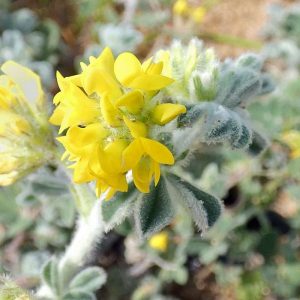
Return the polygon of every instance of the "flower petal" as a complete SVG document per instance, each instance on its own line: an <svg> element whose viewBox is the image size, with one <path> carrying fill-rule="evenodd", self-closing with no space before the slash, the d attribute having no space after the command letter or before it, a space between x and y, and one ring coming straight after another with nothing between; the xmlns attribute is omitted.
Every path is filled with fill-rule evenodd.
<svg viewBox="0 0 300 300"><path fill-rule="evenodd" d="M123 116L123 119L126 125L129 129L131 134L134 138L142 137L146 137L147 135L147 127L143 122L137 121L132 121L127 118L128 117Z"/></svg>
<svg viewBox="0 0 300 300"><path fill-rule="evenodd" d="M119 108L125 107L130 113L135 114L139 113L142 108L144 104L144 97L142 92L138 90L134 90L134 91L128 93L118 99L115 104L116 107L121 107Z"/></svg>
<svg viewBox="0 0 300 300"><path fill-rule="evenodd" d="M101 68L105 70L113 79L115 79L114 70L114 64L115 62L113 54L110 48L108 47L106 47L99 56L99 57L95 59L93 63L90 65L98 67L101 66Z"/></svg>
<svg viewBox="0 0 300 300"><path fill-rule="evenodd" d="M142 156L144 152L141 144L140 139L135 139L134 141L130 143L130 144L123 152L123 170L127 171L131 169L136 166Z"/></svg>
<svg viewBox="0 0 300 300"><path fill-rule="evenodd" d="M100 102L100 107L102 115L104 119L109 125L114 127L118 127L122 125L121 121L122 117L119 112L113 105L110 100L107 94L105 94L101 97Z"/></svg>
<svg viewBox="0 0 300 300"><path fill-rule="evenodd" d="M7 61L2 65L1 70L7 75L11 78L11 80L19 86L26 99L33 104L38 102L42 100L44 96L44 94L42 90L40 77L29 69L13 61Z"/></svg>
<svg viewBox="0 0 300 300"><path fill-rule="evenodd" d="M89 67L83 74L83 87L87 94L90 95L96 92L100 95L103 95L103 93L108 93L112 95L114 96L112 97L121 97L122 94L118 84L116 80L104 69L100 66L96 67Z"/></svg>
<svg viewBox="0 0 300 300"><path fill-rule="evenodd" d="M130 84L134 78L141 74L141 64L137 58L136 56L131 53L127 52L120 54L117 58L114 65L114 69L116 77L119 81L121 83L125 86L130 87Z"/></svg>
<svg viewBox="0 0 300 300"><path fill-rule="evenodd" d="M99 160L102 168L105 173L112 174L121 173L122 171L123 165L122 154L125 149L128 145L128 144L125 140L121 139L118 139L110 143L102 150L100 150L99 155Z"/></svg>
<svg viewBox="0 0 300 300"><path fill-rule="evenodd" d="M136 186L140 191L144 193L148 193L150 189L150 185L152 178L153 170L151 160L148 156L147 158L142 158L137 165L133 168L132 173L133 171L133 179Z"/></svg>
<svg viewBox="0 0 300 300"><path fill-rule="evenodd" d="M127 86L131 88L140 89L147 91L150 91L159 90L167 86L173 82L173 79L160 75L154 75L142 74L138 76L137 76L130 81Z"/></svg>
<svg viewBox="0 0 300 300"><path fill-rule="evenodd" d="M163 125L168 123L177 117L177 116L186 112L186 107L183 105L179 104L167 103L163 103L165 104L160 104L155 107L152 114L152 119L156 124Z"/></svg>
<svg viewBox="0 0 300 300"><path fill-rule="evenodd" d="M141 143L145 153L147 153L152 159L158 163L162 164L173 165L174 163L174 159L173 155L169 149L165 146L157 141L145 138L140 138Z"/></svg>

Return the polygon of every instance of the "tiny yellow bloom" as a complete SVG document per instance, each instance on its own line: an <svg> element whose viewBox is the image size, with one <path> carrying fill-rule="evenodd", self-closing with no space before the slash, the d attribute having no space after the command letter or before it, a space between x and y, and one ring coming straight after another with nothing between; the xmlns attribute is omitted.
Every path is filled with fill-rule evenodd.
<svg viewBox="0 0 300 300"><path fill-rule="evenodd" d="M174 14L181 16L182 15L186 14L188 11L188 5L186 0L178 0L174 3L173 7L173 10Z"/></svg>
<svg viewBox="0 0 300 300"><path fill-rule="evenodd" d="M149 243L150 247L161 252L166 252L168 247L169 239L168 233L166 231L162 231L162 232L155 234L150 238Z"/></svg>
<svg viewBox="0 0 300 300"><path fill-rule="evenodd" d="M154 122L160 125L163 125L168 123L174 119L179 115L185 113L186 113L186 108L184 105L178 104L168 103L164 103L156 106L153 111L153 117Z"/></svg>
<svg viewBox="0 0 300 300"><path fill-rule="evenodd" d="M203 20L206 14L206 12L207 12L205 7L201 6L199 6L199 7L191 9L190 12L191 17L194 22L198 23L202 23Z"/></svg>
<svg viewBox="0 0 300 300"><path fill-rule="evenodd" d="M290 148L292 150L291 153L291 157L295 159L300 157L300 132L295 130L291 130L282 135L282 139Z"/></svg>
<svg viewBox="0 0 300 300"><path fill-rule="evenodd" d="M160 74L162 69L162 63L154 64L156 63L151 64L151 61L147 61L142 65L139 61L133 54L129 53L123 53L118 56L115 63L114 67L116 76L119 81L126 87L137 89L141 89L147 91L159 90L163 88L173 82L173 80Z"/></svg>

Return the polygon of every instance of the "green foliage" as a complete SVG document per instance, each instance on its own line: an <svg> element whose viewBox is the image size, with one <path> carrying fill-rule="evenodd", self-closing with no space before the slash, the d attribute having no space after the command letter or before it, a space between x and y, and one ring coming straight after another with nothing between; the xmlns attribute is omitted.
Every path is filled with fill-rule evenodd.
<svg viewBox="0 0 300 300"><path fill-rule="evenodd" d="M170 190L167 182L165 178L161 178L161 179L156 187L152 186L150 193L146 194L141 194L136 201L135 208L135 220L136 226L138 233L141 237L147 238L162 229L171 222L174 215L174 212L172 208L172 190Z"/></svg>
<svg viewBox="0 0 300 300"><path fill-rule="evenodd" d="M47 296L44 298L51 299L55 299L60 298L65 300L68 299L96 299L93 293L101 287L106 281L106 275L103 269L98 267L88 267L84 269L74 276L71 280L67 285L62 286L62 278L63 274L59 267L59 261L53 258L47 262L42 271L42 276L43 280L46 285L51 291L51 296Z"/></svg>
<svg viewBox="0 0 300 300"><path fill-rule="evenodd" d="M134 187L133 184L131 184L127 193L119 193L114 197L111 200L103 202L102 205L103 218L105 223L105 230L108 231L112 229L116 226L121 224L125 218L129 216L132 211L132 208L137 200L138 194L139 194Z"/></svg>
<svg viewBox="0 0 300 300"><path fill-rule="evenodd" d="M49 257L54 253L59 256L69 242L75 224L76 210L83 217L78 224L89 224L89 232L98 230L97 223L90 222L90 213L99 201L89 185L70 185L70 180L59 170L49 167L12 186L0 189L0 240L1 272L9 272L35 289L39 284L39 273L42 265L43 290L36 289L39 299L90 299L96 299L96 291L108 283L100 292L101 299L166 300L184 299L186 290L196 298L205 297L220 300L229 290L231 299L297 299L299 295L299 276L300 268L297 255L299 248L300 211L299 200L300 160L290 159L288 147L281 142L282 133L291 129L299 130L299 44L299 11L295 5L286 10L273 11L276 22L272 22L272 29L267 35L272 41L260 55L247 53L234 60L219 61L211 49L205 50L202 43L195 39L186 47L179 42L172 43L170 59L176 84L170 85L165 94L157 95L187 105L187 112L167 127L157 126L153 134L173 151L179 163L167 171L162 167L162 176L157 186L152 186L149 193L141 194L131 184L127 193L117 193L110 201L103 201L95 219L102 221L106 234L95 248L78 263L76 256L87 245L85 238L76 243L75 259L62 266L63 259ZM141 58L150 55L149 50L166 42L173 33L170 8L173 2L167 0L158 2L139 1L130 25L122 20L126 7L118 2L94 0L90 1L76 0L78 19L69 27L59 28L51 21L41 20L28 8L10 12L8 2L0 1L0 60L14 59L39 71L47 85L51 86L52 70L59 58L63 72L69 73L70 56L67 65L58 49L60 44L60 32L71 45L75 55L84 52L84 58L99 54L103 47L110 46L116 54L123 51L136 51ZM282 84L272 96L268 95L275 87L263 59L282 57L285 64L276 75ZM30 295L9 281L3 279L0 299L16 299L21 295L30 299ZM154 249L149 241L159 230L167 235L166 250ZM72 40L74 27L79 34ZM161 26L169 21L167 30ZM296 78L288 83L286 78ZM105 272L101 267L90 264L105 266Z"/></svg>

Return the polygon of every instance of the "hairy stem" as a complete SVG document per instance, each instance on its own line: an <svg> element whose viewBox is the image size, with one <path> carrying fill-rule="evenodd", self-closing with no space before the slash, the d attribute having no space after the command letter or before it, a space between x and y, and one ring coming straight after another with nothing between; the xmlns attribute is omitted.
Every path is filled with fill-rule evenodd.
<svg viewBox="0 0 300 300"><path fill-rule="evenodd" d="M37 292L37 296L43 299L57 299L57 296L60 296L64 294L70 282L74 277L84 266L89 260L97 243L100 241L104 233L104 224L102 216L101 207L102 199L96 199L92 208L87 216L80 216L77 223L77 227L70 244L69 245L59 261L58 269L60 288L59 295L55 295L47 285L43 284ZM74 188L78 197L89 194L89 186L79 186Z"/></svg>

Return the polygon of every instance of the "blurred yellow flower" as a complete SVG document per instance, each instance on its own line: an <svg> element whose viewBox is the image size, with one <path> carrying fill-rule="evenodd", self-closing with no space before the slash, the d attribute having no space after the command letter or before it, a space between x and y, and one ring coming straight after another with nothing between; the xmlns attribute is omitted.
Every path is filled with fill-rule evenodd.
<svg viewBox="0 0 300 300"><path fill-rule="evenodd" d="M179 115L187 111L184 105L170 103L161 103L161 99L157 97L159 90L174 82L171 78L162 75L163 62L153 62L152 57L142 64L133 54L126 52L119 55L115 60L110 49L106 48L98 58L91 57L88 65L81 63L82 71L79 75L63 78L58 72L57 76L60 92L54 97L54 102L57 106L50 119L53 124L60 125L60 134L67 130L64 135L58 138L65 148L64 158L74 163L69 167L74 169L74 181L78 183L96 181L96 191L98 195L105 192L107 200L117 191L125 192L128 188L126 177L128 172L132 171L133 180L137 188L143 192L148 192L153 176L157 185L160 177L160 164L173 165L174 161L173 155L167 147L154 139L151 133L151 127L155 125L162 126L173 120Z"/></svg>
<svg viewBox="0 0 300 300"><path fill-rule="evenodd" d="M186 0L178 0L174 3L173 7L173 10L174 14L181 15L183 15L187 13L188 11L188 5Z"/></svg>
<svg viewBox="0 0 300 300"><path fill-rule="evenodd" d="M1 70L4 74L0 76L0 186L8 185L40 166L49 159L51 146L51 130L48 123L45 106L45 97L41 87L40 78L32 71L12 61L8 61L1 66Z"/></svg>
<svg viewBox="0 0 300 300"><path fill-rule="evenodd" d="M283 134L282 139L289 147L292 151L291 152L291 157L294 158L299 158L300 156L300 132L295 130L291 130Z"/></svg>
<svg viewBox="0 0 300 300"><path fill-rule="evenodd" d="M168 234L166 231L162 231L162 232L155 234L150 238L149 243L150 247L154 249L162 252L166 252L167 248L168 248L168 244L169 240Z"/></svg>
<svg viewBox="0 0 300 300"><path fill-rule="evenodd" d="M202 23L203 20L206 14L206 10L205 7L201 6L197 7L196 8L191 10L190 12L191 18L192 18L194 22L198 23Z"/></svg>
<svg viewBox="0 0 300 300"><path fill-rule="evenodd" d="M207 11L205 7L203 6L198 6L190 5L187 0L178 0L174 3L173 8L173 12L174 14L191 20L196 23L202 23Z"/></svg>

